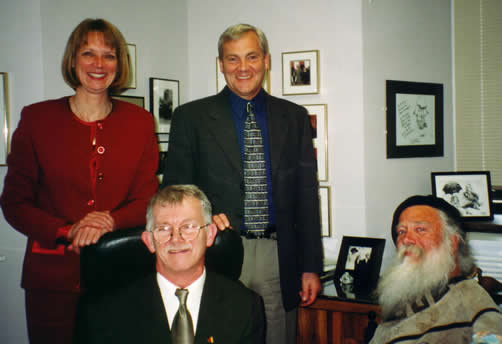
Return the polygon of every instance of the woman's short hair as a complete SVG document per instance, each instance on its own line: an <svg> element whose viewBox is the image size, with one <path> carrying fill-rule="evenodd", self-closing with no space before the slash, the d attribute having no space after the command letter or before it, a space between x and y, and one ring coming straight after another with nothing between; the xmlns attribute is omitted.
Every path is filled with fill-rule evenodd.
<svg viewBox="0 0 502 344"><path fill-rule="evenodd" d="M91 32L98 32L103 33L105 44L115 49L117 60L117 69L115 78L109 88L109 93L114 93L119 92L126 87L129 81L130 68L129 67L129 58L125 39L120 31L111 23L103 19L91 19L89 18L84 20L74 29L69 38L66 46L62 62L62 74L65 81L71 88L76 89L81 83L75 71L75 61L78 50L87 43L88 35Z"/></svg>

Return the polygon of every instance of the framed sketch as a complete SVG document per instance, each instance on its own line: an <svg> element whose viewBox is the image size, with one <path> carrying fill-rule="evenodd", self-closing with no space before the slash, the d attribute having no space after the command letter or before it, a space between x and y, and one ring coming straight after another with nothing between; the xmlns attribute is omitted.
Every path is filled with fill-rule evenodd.
<svg viewBox="0 0 502 344"><path fill-rule="evenodd" d="M127 102L138 106L142 108L144 108L144 97L137 96L119 95L112 95L111 97L115 99Z"/></svg>
<svg viewBox="0 0 502 344"><path fill-rule="evenodd" d="M331 237L331 215L330 208L331 210L330 197L330 186L320 186L319 189L320 205L319 203L320 208L321 224L321 231L322 237Z"/></svg>
<svg viewBox="0 0 502 344"><path fill-rule="evenodd" d="M126 88L135 89L136 89L137 85L137 73L136 52L136 46L135 44L127 43L127 46L130 64L130 73L129 82Z"/></svg>
<svg viewBox="0 0 502 344"><path fill-rule="evenodd" d="M317 163L318 181L328 181L328 141L327 130L328 126L327 119L327 104L307 104L309 105L302 105L307 109L312 127L312 132L313 142Z"/></svg>
<svg viewBox="0 0 502 344"><path fill-rule="evenodd" d="M494 215L492 209L491 179L489 171L476 171L472 172L466 171L461 172L431 172L432 193L436 196L444 199L458 209L463 219L468 220L492 220Z"/></svg>
<svg viewBox="0 0 502 344"><path fill-rule="evenodd" d="M439 84L386 80L387 121L387 158L430 157L443 156L443 85Z"/></svg>
<svg viewBox="0 0 502 344"><path fill-rule="evenodd" d="M352 293L356 295L367 294L371 293L376 287L378 281L385 244L385 239L347 236L343 236L334 276L335 285L339 287L343 293L347 294Z"/></svg>
<svg viewBox="0 0 502 344"><path fill-rule="evenodd" d="M172 116L175 109L179 104L179 81L175 80L155 78L150 78L150 102L151 112L154 116L156 123L156 131L159 133L169 133Z"/></svg>
<svg viewBox="0 0 502 344"><path fill-rule="evenodd" d="M319 50L314 50L310 51L286 52L282 53L282 77L283 95L314 94L318 94L320 87L319 54Z"/></svg>
<svg viewBox="0 0 502 344"><path fill-rule="evenodd" d="M226 81L223 73L220 69L219 63L219 59L220 58L216 57L216 93L218 93L222 91L226 85ZM265 75L262 86L269 95L270 93L270 70L265 71Z"/></svg>
<svg viewBox="0 0 502 344"><path fill-rule="evenodd" d="M0 165L6 165L7 156L9 151L10 140L9 125L9 104L8 81L8 74L4 72L0 72L0 123L1 127L0 142Z"/></svg>

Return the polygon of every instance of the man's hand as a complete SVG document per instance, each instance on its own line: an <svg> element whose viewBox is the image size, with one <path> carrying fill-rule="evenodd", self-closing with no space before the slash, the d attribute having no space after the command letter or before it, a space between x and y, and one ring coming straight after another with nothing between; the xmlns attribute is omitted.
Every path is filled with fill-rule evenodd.
<svg viewBox="0 0 502 344"><path fill-rule="evenodd" d="M302 275L302 291L300 291L301 302L300 305L303 306L308 306L312 304L316 299L321 289L321 285L320 280L317 274L315 273L304 272Z"/></svg>
<svg viewBox="0 0 502 344"><path fill-rule="evenodd" d="M216 224L217 228L222 231L228 228L232 229L232 227L227 217L224 213L220 213L220 214L213 215L212 218L213 223Z"/></svg>

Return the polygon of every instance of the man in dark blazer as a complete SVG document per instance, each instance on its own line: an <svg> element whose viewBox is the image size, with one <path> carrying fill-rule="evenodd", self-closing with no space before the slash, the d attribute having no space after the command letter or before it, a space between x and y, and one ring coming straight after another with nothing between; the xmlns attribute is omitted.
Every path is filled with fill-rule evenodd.
<svg viewBox="0 0 502 344"><path fill-rule="evenodd" d="M322 248L320 232L319 199L315 157L312 140L312 130L306 110L291 102L268 95L261 87L270 63L268 45L265 35L258 29L248 24L238 24L227 29L220 37L218 45L220 69L225 76L227 87L217 95L191 102L176 109L172 121L167 161L162 185L185 183L196 184L206 193L214 208L213 220L220 230L229 227L241 232L244 248L244 262L241 277L243 283L263 296L267 320L267 343L289 343L295 341L296 317L296 308L301 298L303 306L313 303L320 289L319 274L322 270ZM262 133L265 158L268 206L268 226L262 233L257 234L244 225L245 201L243 130L247 113L248 101L255 111L257 125Z"/></svg>
<svg viewBox="0 0 502 344"><path fill-rule="evenodd" d="M188 291L186 302L191 325L195 331L191 333L192 338L187 343L203 344L212 343L264 343L264 311L261 297L237 281L233 281L214 273L207 272L204 266L205 249L212 244L218 229L211 222L211 205L202 191L193 185L174 185L160 190L152 199L147 211L147 231L142 233L142 240L152 253L155 252L157 273L135 281L126 287L107 295L89 297L82 305L77 317L75 343L135 343L179 343L173 334L180 301L175 295L175 290L184 289Z"/></svg>

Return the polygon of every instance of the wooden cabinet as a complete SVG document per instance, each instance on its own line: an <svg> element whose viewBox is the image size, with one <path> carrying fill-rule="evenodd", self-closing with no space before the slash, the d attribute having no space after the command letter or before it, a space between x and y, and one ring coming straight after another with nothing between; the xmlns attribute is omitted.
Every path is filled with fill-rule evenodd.
<svg viewBox="0 0 502 344"><path fill-rule="evenodd" d="M310 307L299 307L298 312L298 321L297 344L364 344L364 334L369 322L368 314L372 311L379 314L379 307L374 304L363 303L322 296L320 296Z"/></svg>

